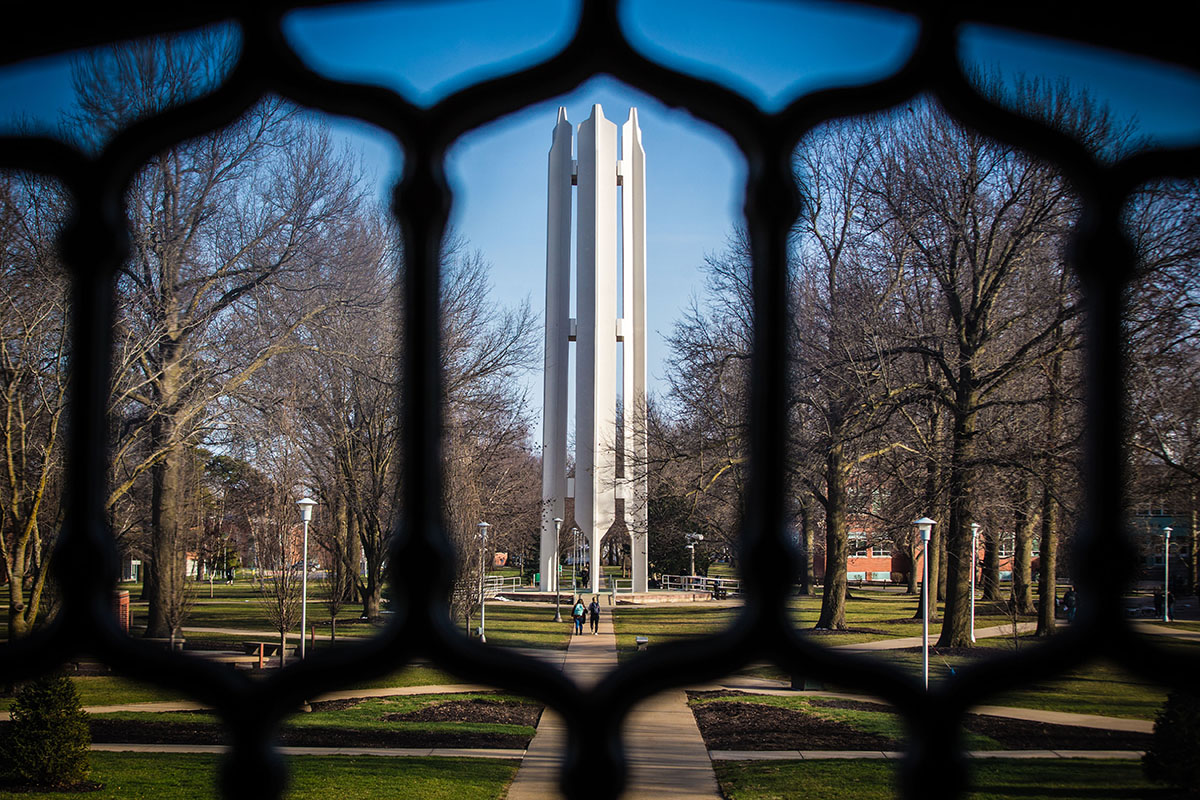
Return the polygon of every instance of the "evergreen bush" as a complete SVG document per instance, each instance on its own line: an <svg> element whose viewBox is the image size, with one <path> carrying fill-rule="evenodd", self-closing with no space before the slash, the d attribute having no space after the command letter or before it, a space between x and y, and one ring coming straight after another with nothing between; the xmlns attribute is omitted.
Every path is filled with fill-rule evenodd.
<svg viewBox="0 0 1200 800"><path fill-rule="evenodd" d="M0 744L0 749L12 778L42 787L64 787L82 783L90 771L88 758L91 741L86 712L82 710L80 699L74 684L66 676L43 676L25 685L18 691L11 708L11 719L7 736Z"/></svg>
<svg viewBox="0 0 1200 800"><path fill-rule="evenodd" d="M1156 718L1151 746L1143 758L1143 768L1147 778L1153 781L1168 783L1191 792L1200 792L1200 697L1179 691L1172 691Z"/></svg>

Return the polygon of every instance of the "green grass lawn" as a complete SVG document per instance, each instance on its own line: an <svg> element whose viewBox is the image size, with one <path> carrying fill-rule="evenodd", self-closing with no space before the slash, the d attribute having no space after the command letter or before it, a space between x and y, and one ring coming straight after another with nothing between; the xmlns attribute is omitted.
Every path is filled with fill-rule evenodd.
<svg viewBox="0 0 1200 800"><path fill-rule="evenodd" d="M137 682L113 675L83 676L72 677L72 681L79 692L82 704L86 706L92 706L165 701L180 701L188 699L183 695L171 690ZM8 710L14 699L10 697L0 697L0 710Z"/></svg>
<svg viewBox="0 0 1200 800"><path fill-rule="evenodd" d="M1092 664L1073 671L1060 680L1037 685L990 699L989 704L1152 720L1165 699L1166 692L1107 664ZM614 615L620 659L636 657L635 636L649 636L651 649L657 644L712 634L731 624L737 609L699 606L619 606ZM921 625L906 619L911 616L913 599L902 594L874 589L855 589L847 605L847 624L888 632L884 634L814 634L823 643L831 645L919 635ZM930 653L931 681L944 680L974 658L985 657L988 646L1006 650L1014 645L1008 636L981 640L977 653L969 656ZM919 649L879 651L868 656L895 664L919 677L922 662ZM793 607L796 619L816 621L820 598L794 598ZM774 666L750 667L749 672L758 676L786 680L788 674ZM982 613L977 616L977 626L1012 624L1009 617ZM1034 641L1028 635L1020 638L1020 646L1033 646ZM980 603L976 611L988 611L988 605Z"/></svg>
<svg viewBox="0 0 1200 800"><path fill-rule="evenodd" d="M351 708L295 714L286 720L285 727L300 729L340 729L358 731L407 731L500 734L533 737L534 728L527 726L501 724L456 722L383 720L385 714L405 714L445 702L470 700L482 698L518 702L532 702L516 696L472 693L468 694L401 696L366 699ZM179 723L197 727L217 727L220 723L215 715L204 713L169 712L153 713L120 712L102 715L104 719L144 722Z"/></svg>
<svg viewBox="0 0 1200 800"><path fill-rule="evenodd" d="M538 603L488 602L486 613L486 636L489 644L507 647L522 647L561 650L566 650L570 640L571 626L569 612L570 606L564 594L562 610L563 621L559 623L554 622L554 605ZM472 627L477 627L478 617L472 620Z"/></svg>
<svg viewBox="0 0 1200 800"><path fill-rule="evenodd" d="M121 704L166 701L181 701L191 699L180 693L112 675L100 676L77 676L72 678L84 706L101 706ZM461 680L440 670L425 665L414 665L378 679L349 687L369 689L450 684L460 684ZM0 697L0 710L7 710L12 704L12 697Z"/></svg>
<svg viewBox="0 0 1200 800"><path fill-rule="evenodd" d="M995 698L990 704L1149 720L1153 720L1165 701L1168 692L1162 687L1142 681L1108 662L1097 662L1069 672L1063 679L1009 692Z"/></svg>
<svg viewBox="0 0 1200 800"><path fill-rule="evenodd" d="M822 643L832 646L922 635L922 625L919 618L913 619L919 608L919 597L877 587L853 587L846 603L846 621L849 631L812 633ZM800 630L812 629L820 617L821 601L820 596L794 597L791 602L791 617ZM1011 626L1012 618L996 603L976 601L976 628L984 628L1001 625Z"/></svg>
<svg viewBox="0 0 1200 800"><path fill-rule="evenodd" d="M658 606L619 606L614 614L619 653L623 656L636 651L635 636L648 636L652 644L711 635L727 627L736 616L737 608L687 605L662 605ZM911 619L918 602L916 598L897 592L871 587L854 589L846 607L846 621L851 630L843 632L813 632L809 634L821 644L835 646L921 635L921 621ZM819 617L821 601L819 597L797 597L790 600L792 617L801 631L813 628ZM977 608L977 628L1011 624L1011 618L997 611L993 604L978 603Z"/></svg>
<svg viewBox="0 0 1200 800"><path fill-rule="evenodd" d="M655 606L618 606L612 615L616 634L619 659L623 660L634 655L636 651L636 636L647 636L651 647L665 643L699 637L716 633L728 626L738 613L736 608L715 606L667 604Z"/></svg>
<svg viewBox="0 0 1200 800"><path fill-rule="evenodd" d="M795 710L810 716L844 723L857 730L903 742L907 735L902 719L882 704L877 711L867 711L820 706L819 701L802 696L732 695L707 697L688 701L690 705L717 702L745 702ZM964 737L965 747L970 750L986 750L1009 749L1000 743L986 736L965 732Z"/></svg>
<svg viewBox="0 0 1200 800"><path fill-rule="evenodd" d="M404 796L433 800L491 800L504 796L520 762L490 759L308 756L289 758L290 787L284 796L292 800L325 800L334 795L340 800L363 800L394 796L401 790ZM210 755L114 753L92 753L92 779L105 785L100 791L87 793L11 793L0 789L0 798L27 798L31 800L189 800L217 797L214 780L219 757Z"/></svg>
<svg viewBox="0 0 1200 800"><path fill-rule="evenodd" d="M311 714L295 714L287 718L284 728L338 728L346 730L382 731L409 730L416 732L442 732L504 734L533 737L534 728L515 724L502 724L467 722L385 721L382 717L387 714L405 714L442 703L482 698L532 704L533 700L504 694L459 694L420 694L404 696L368 698L350 708L333 711L314 710ZM168 711L158 712L121 712L103 715L106 720L120 720L130 722L170 722L183 723L193 727L216 726L221 723L215 715Z"/></svg>
<svg viewBox="0 0 1200 800"><path fill-rule="evenodd" d="M714 562L709 565L707 577L725 579L740 579L740 573L734 568L727 563L721 562Z"/></svg>
<svg viewBox="0 0 1200 800"><path fill-rule="evenodd" d="M1070 671L1062 679L1038 684L989 698L985 704L1139 719L1152 720L1166 698L1166 690L1141 680L1108 662L1095 662ZM949 678L951 669L959 669L973 659L986 656L981 652L970 656L930 654L930 683ZM900 666L915 676L921 675L921 659L919 650L883 651L870 655Z"/></svg>
<svg viewBox="0 0 1200 800"><path fill-rule="evenodd" d="M988 759L971 762L971 792L967 795L974 800L1000 800L1007 798L1026 800L1094 800L1098 798L1153 798L1157 800L1183 800L1184 794L1149 783L1142 775L1140 763L1135 761L1026 760ZM894 777L898 764L885 761L860 761L815 760L809 761L735 762L714 762L714 768L724 796L734 800L788 800L806 798L836 797L840 800L891 800L895 796ZM939 795L931 786L930 797Z"/></svg>

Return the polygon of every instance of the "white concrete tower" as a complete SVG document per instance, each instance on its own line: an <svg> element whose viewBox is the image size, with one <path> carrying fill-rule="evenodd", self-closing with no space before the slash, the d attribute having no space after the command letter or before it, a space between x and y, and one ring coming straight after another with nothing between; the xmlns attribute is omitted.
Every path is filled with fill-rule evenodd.
<svg viewBox="0 0 1200 800"><path fill-rule="evenodd" d="M625 520L632 539L633 591L647 591L645 392L646 385L645 306L645 166L635 108L622 132L623 160L617 155L617 126L605 118L599 105L594 105L591 117L579 127L574 176L578 194L576 212L576 320L568 319L571 210L571 128L560 108L550 153L548 201L546 345L544 387L543 504L540 568L542 591L557 589L554 519L564 517L566 446L567 350L569 339L576 340L575 522L589 546L592 592L599 589L600 541L615 521L617 496L625 498ZM617 342L622 342L622 375L620 401L626 405L622 441L618 442Z"/></svg>
<svg viewBox="0 0 1200 800"><path fill-rule="evenodd" d="M648 454L646 431L646 256L645 156L636 108L631 108L628 120L623 126L622 153L618 175L623 188L622 199L623 291L621 337L623 342L624 462L624 518L632 540L632 576L634 592L646 592L648 588L647 472Z"/></svg>
<svg viewBox="0 0 1200 800"><path fill-rule="evenodd" d="M567 120L565 108L560 108L549 155L545 343L544 347L543 462L543 493L540 559L541 590L557 591L557 560L555 556L555 518L561 519L565 517L568 398L569 339L573 339L570 315L570 279L572 192L574 165L572 149L573 127Z"/></svg>

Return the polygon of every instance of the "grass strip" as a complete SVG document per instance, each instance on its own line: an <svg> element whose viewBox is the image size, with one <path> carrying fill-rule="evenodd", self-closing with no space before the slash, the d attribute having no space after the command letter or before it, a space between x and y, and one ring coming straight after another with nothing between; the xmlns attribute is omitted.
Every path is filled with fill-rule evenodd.
<svg viewBox="0 0 1200 800"><path fill-rule="evenodd" d="M1186 795L1147 782L1137 761L980 759L970 763L970 792L966 795L973 800L1094 800L1098 798L1150 798L1154 800L1181 800ZM797 800L816 797L836 797L840 800L892 800L896 795L896 762L877 760L811 760L807 761L738 762L720 761L713 764L723 795L731 800ZM928 795L933 798L944 793L931 785Z"/></svg>
<svg viewBox="0 0 1200 800"><path fill-rule="evenodd" d="M498 702L529 703L527 699L506 695L465 693L431 695L401 696L365 699L352 707L330 711L315 710L311 713L298 713L290 716L284 723L285 728L308 729L337 729L351 731L415 731L506 734L532 737L534 730L531 726L468 722L383 720L385 714L406 714L442 703L482 699ZM171 723L188 725L194 728L217 728L220 720L213 714L197 712L118 712L102 715L105 720L145 723Z"/></svg>
<svg viewBox="0 0 1200 800"><path fill-rule="evenodd" d="M412 758L325 756L288 757L290 773L288 800L325 800L334 795L340 800L363 800L395 796L400 786L404 796L433 800L493 800L504 796L520 762L509 760L451 758ZM96 792L51 792L17 793L0 789L0 798L42 800L188 800L217 797L215 778L219 757L211 755L185 754L93 752L91 779L104 785Z"/></svg>

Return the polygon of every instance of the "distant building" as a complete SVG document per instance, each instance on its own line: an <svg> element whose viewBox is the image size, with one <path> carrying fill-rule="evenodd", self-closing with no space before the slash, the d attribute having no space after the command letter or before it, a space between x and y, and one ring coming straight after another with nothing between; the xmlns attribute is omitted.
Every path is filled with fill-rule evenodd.
<svg viewBox="0 0 1200 800"><path fill-rule="evenodd" d="M914 561L907 551L907 543L899 546L889 535L878 532L870 519L851 519L848 537L847 580L852 583L907 584L910 570L921 570L921 555L919 551ZM1002 532L999 538L999 577L1001 581L1011 581L1014 553L1015 535L1011 532ZM825 571L824 547L816 547L813 568L817 582L823 581ZM977 582L981 582L986 545L982 535L978 539L976 556ZM1038 544L1035 538L1031 561L1031 568L1035 576L1038 568Z"/></svg>

